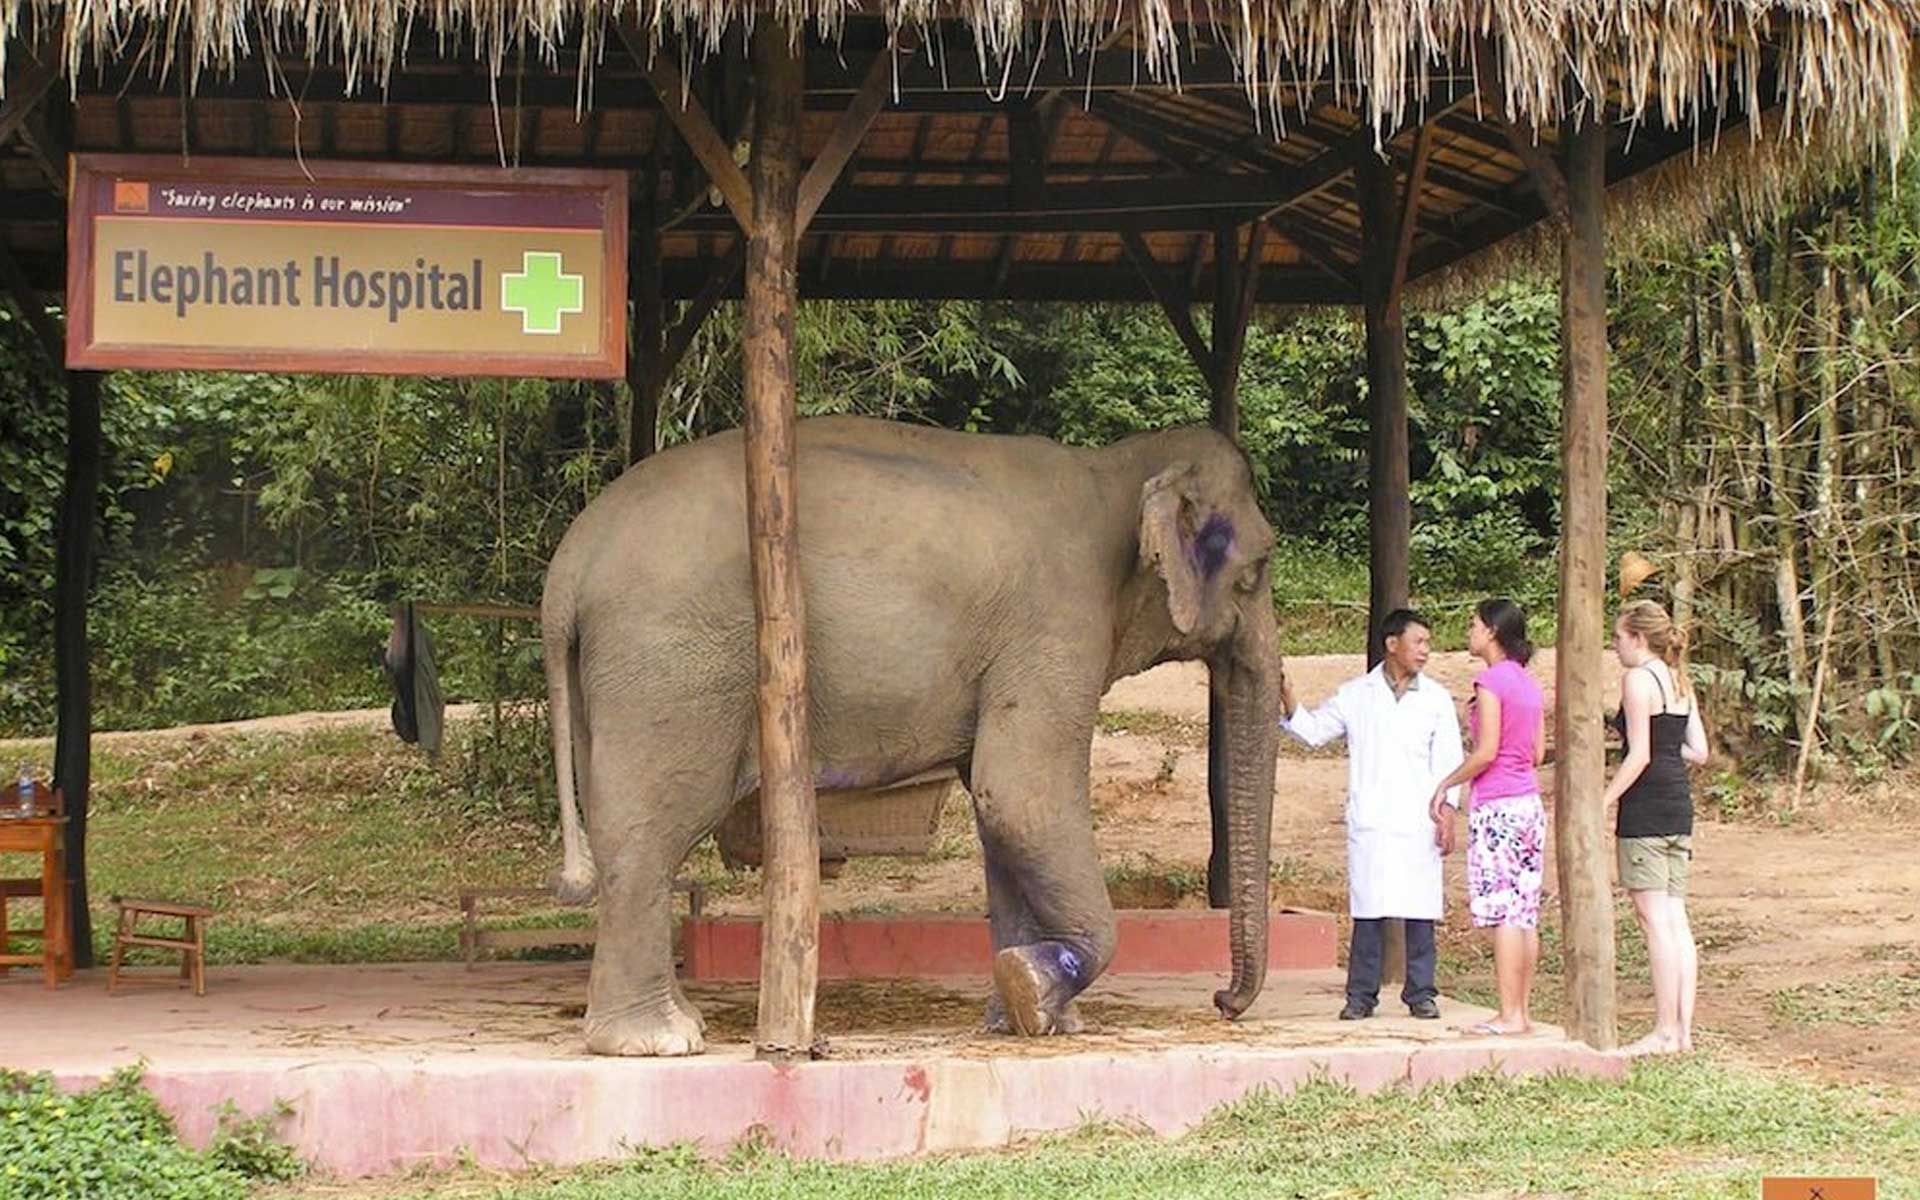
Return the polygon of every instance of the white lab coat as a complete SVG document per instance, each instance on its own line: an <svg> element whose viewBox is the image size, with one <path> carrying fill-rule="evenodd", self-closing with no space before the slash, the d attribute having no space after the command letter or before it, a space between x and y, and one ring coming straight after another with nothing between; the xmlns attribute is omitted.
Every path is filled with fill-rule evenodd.
<svg viewBox="0 0 1920 1200"><path fill-rule="evenodd" d="M1356 918L1443 919L1443 863L1427 807L1437 784L1463 761L1464 751L1453 699L1443 687L1420 674L1397 700L1381 666L1347 683L1318 709L1300 707L1281 727L1316 748L1344 734L1349 746L1349 780L1346 810L1351 914ZM1450 790L1447 802L1459 805L1459 787Z"/></svg>

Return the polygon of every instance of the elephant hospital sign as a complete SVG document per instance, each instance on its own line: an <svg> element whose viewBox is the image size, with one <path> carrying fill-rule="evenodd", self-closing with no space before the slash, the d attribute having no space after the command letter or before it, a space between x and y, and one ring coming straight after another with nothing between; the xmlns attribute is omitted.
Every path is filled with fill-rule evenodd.
<svg viewBox="0 0 1920 1200"><path fill-rule="evenodd" d="M625 371L627 182L621 172L474 168L80 155L73 159L68 231L69 367L620 378Z"/></svg>

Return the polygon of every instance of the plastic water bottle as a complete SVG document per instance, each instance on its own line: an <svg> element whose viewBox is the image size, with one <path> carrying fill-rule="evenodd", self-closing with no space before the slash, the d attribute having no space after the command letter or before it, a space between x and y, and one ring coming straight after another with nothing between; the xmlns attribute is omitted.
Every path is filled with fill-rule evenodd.
<svg viewBox="0 0 1920 1200"><path fill-rule="evenodd" d="M32 815L34 790L31 767L23 763L19 770L16 802L18 811L12 815L27 817Z"/></svg>

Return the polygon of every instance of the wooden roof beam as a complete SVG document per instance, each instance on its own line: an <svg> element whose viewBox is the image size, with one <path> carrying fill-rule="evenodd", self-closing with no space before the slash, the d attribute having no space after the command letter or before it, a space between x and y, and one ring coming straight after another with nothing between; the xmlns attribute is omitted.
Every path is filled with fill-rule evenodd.
<svg viewBox="0 0 1920 1200"><path fill-rule="evenodd" d="M1167 277L1140 234L1134 231L1122 231L1121 238L1126 254L1152 297L1159 305L1193 361L1212 385L1216 359L1212 348L1200 334L1192 319L1192 298L1172 279Z"/></svg>
<svg viewBox="0 0 1920 1200"><path fill-rule="evenodd" d="M44 106L28 114L16 134L54 193L61 196L66 196L69 148L65 139L55 131L49 110Z"/></svg>
<svg viewBox="0 0 1920 1200"><path fill-rule="evenodd" d="M1129 261L1065 265L1016 261L1003 287L998 287L985 263L977 261L876 264L865 260L840 259L829 281L803 275L800 282L803 297L814 299L981 299L1153 303L1155 299ZM1333 282L1311 268L1283 268L1269 265L1261 271L1254 297L1257 304L1312 305L1351 305L1359 302L1356 289ZM666 295L677 298L690 295L705 282L709 271L701 260L671 260L665 267Z"/></svg>
<svg viewBox="0 0 1920 1200"><path fill-rule="evenodd" d="M0 101L0 145L4 145L22 127L26 120L52 88L58 77L58 64L47 62L33 64L22 69L16 77L8 82L4 99Z"/></svg>
<svg viewBox="0 0 1920 1200"><path fill-rule="evenodd" d="M1401 208L1397 221L1396 242L1389 277L1388 295L1397 298L1403 289L1413 242L1418 229L1418 219L1432 146L1434 127L1430 122L1421 126L1417 135L1411 163L1402 187Z"/></svg>
<svg viewBox="0 0 1920 1200"><path fill-rule="evenodd" d="M741 231L749 234L753 227L753 205L751 187L729 147L677 69L664 54L650 54L644 40L628 21L616 22L616 28L630 55L645 73L666 114L721 194Z"/></svg>
<svg viewBox="0 0 1920 1200"><path fill-rule="evenodd" d="M1274 212L1266 215L1264 221L1297 247L1314 264L1342 285L1357 286L1352 265L1344 260L1331 246L1282 213ZM1156 130L1143 129L1128 134L1142 139L1142 144L1191 174L1204 174L1204 160L1167 139ZM1197 278L1200 254L1197 247L1193 258L1194 274ZM1118 132L1124 125L1115 124L1109 127Z"/></svg>
<svg viewBox="0 0 1920 1200"><path fill-rule="evenodd" d="M886 105L895 76L897 57L903 51L911 53L913 47L910 35L898 44L890 44L874 57L859 91L841 117L823 149L809 166L799 185L795 237L803 236L808 225L856 152L877 115Z"/></svg>

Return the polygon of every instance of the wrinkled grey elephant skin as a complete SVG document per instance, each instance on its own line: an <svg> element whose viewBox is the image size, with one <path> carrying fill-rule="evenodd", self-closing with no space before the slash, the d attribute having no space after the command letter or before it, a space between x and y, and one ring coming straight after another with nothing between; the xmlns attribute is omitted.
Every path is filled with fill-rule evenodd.
<svg viewBox="0 0 1920 1200"><path fill-rule="evenodd" d="M1267 562L1272 543L1244 456L1223 436L1202 428L1150 433L1101 450L1069 449L1042 439L971 435L847 417L802 422L796 461L814 771L821 787L878 786L951 764L971 789L984 856L995 964L988 1025L1030 1035L1073 1031L1072 999L1103 972L1115 948L1114 919L1091 829L1088 762L1100 698L1110 682L1163 661L1205 659L1227 683L1232 982L1213 1001L1230 1018L1250 1005L1264 982L1270 827L1280 668ZM607 1055L693 1054L703 1049L702 1020L675 982L670 945L670 879L693 845L757 786L756 661L741 440L736 431L656 455L611 484L574 522L549 565L542 614L566 862L556 890L576 903L599 893L600 920L585 1029L590 1050Z"/></svg>

